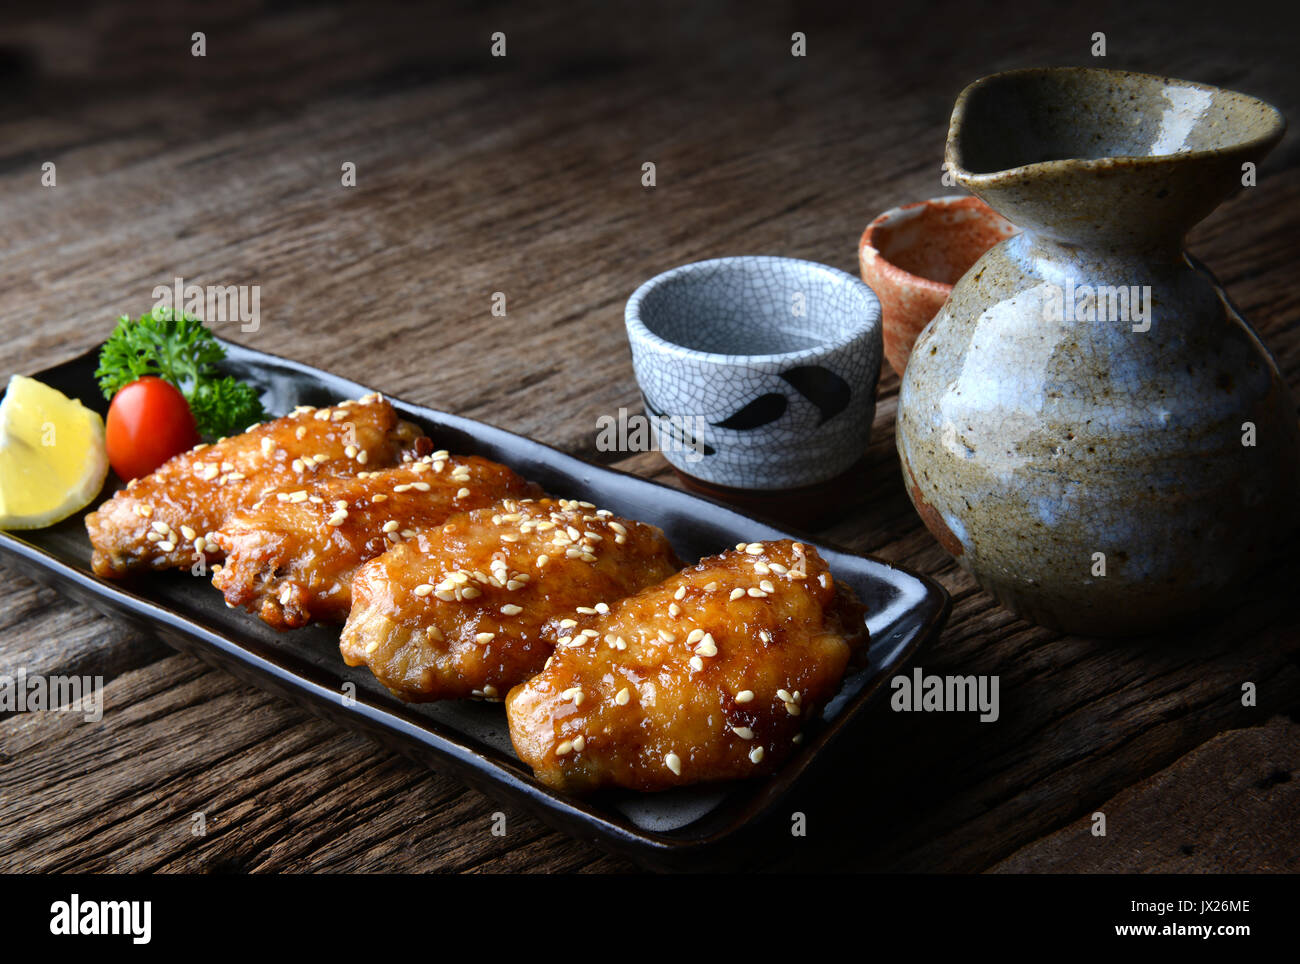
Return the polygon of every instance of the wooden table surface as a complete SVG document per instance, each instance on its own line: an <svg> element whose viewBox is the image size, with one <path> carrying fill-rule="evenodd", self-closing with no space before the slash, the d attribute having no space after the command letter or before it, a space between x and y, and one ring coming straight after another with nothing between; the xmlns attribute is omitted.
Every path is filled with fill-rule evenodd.
<svg viewBox="0 0 1300 964"><path fill-rule="evenodd" d="M639 405L622 327L622 303L639 282L676 264L719 255L776 252L856 270L856 239L879 210L945 192L939 170L952 100L965 83L998 69L1037 64L1100 64L1186 77L1255 93L1300 119L1292 45L1299 25L1224 5L1148 7L1132 2L980 14L969 4L822 7L553 5L350 10L299 4L53 5L17 0L0 17L0 374L37 372L97 344L120 313L147 310L155 284L260 284L261 329L220 333L421 403L501 425L573 453L674 484L660 456L597 452L597 418ZM1293 599L1297 563L1271 565L1223 615L1165 639L1118 643L1063 636L1019 621L977 588L923 529L904 494L892 437L898 379L885 371L863 490L817 536L932 574L953 596L952 620L918 662L927 672L999 674L1003 715L992 725L962 714L875 714L836 749L789 804L807 814L808 836L793 839L786 814L756 831L750 862L762 868L890 870L1300 870L1300 638ZM506 836L489 832L497 802L84 608L6 567L0 609L0 672L103 674L106 714L96 725L64 711L0 717L0 870L223 871L620 871L634 868L508 807ZM1294 388L1300 387L1300 149L1292 133L1262 166L1259 185L1224 204L1188 240L1254 322ZM507 57L489 56L493 31L506 33ZM792 32L807 34L807 57L790 56ZM1107 836L1089 833L1094 811L1107 813ZM1105 60L1090 55L1094 31L1106 33ZM493 292L506 294L508 317L491 316ZM206 33L206 57L191 56L192 32ZM1257 684L1258 705L1241 705L1244 681ZM643 162L657 165L655 188L641 186ZM356 164L356 187L341 186L341 165ZM56 163L56 186L41 186L43 162ZM191 834L194 813L205 813L207 835Z"/></svg>

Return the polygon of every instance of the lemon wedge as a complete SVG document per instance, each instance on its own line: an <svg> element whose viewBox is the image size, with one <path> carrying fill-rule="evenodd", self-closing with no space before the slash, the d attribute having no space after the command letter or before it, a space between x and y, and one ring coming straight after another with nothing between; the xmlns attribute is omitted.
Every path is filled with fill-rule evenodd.
<svg viewBox="0 0 1300 964"><path fill-rule="evenodd" d="M41 528L62 520L88 505L100 492L109 468L103 421L99 415L55 389L31 378L14 374L0 406L0 529L11 530Z"/></svg>

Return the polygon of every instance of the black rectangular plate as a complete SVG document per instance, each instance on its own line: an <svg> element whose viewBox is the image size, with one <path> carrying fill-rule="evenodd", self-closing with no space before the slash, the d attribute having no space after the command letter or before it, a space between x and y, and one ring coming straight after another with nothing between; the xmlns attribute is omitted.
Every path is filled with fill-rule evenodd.
<svg viewBox="0 0 1300 964"><path fill-rule="evenodd" d="M279 635L246 612L230 610L206 581L180 572L146 577L130 584L109 583L93 576L83 512L47 530L0 534L0 550L15 568L117 618L123 618L258 687L286 696L314 713L351 728L360 728L386 745L440 771L451 772L488 795L525 807L552 826L653 867L681 869L723 865L741 830L772 809L825 747L859 715L880 689L943 624L950 608L947 593L932 580L871 558L826 546L748 517L711 500L581 460L537 442L479 422L390 399L404 417L420 425L440 448L504 462L554 495L584 499L622 515L660 526L683 559L691 562L741 542L797 537L817 547L833 570L868 608L871 639L866 667L847 675L841 690L811 726L799 751L772 777L649 794L606 792L582 800L538 783L513 753L502 705L462 701L414 705L393 698L364 668L348 669L339 656L337 628L315 627ZM224 368L261 387L268 411L284 414L300 404L323 406L373 390L328 373L225 341L229 354ZM97 349L33 376L102 413L107 409L93 378Z"/></svg>

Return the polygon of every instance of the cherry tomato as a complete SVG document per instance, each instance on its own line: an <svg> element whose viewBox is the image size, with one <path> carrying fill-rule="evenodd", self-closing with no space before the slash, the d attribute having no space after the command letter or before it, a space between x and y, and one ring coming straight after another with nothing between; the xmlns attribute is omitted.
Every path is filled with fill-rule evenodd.
<svg viewBox="0 0 1300 964"><path fill-rule="evenodd" d="M145 376L121 388L112 399L106 421L106 441L110 464L118 475L126 480L149 474L170 458L198 444L200 440L193 415L185 398L177 388L161 378Z"/></svg>

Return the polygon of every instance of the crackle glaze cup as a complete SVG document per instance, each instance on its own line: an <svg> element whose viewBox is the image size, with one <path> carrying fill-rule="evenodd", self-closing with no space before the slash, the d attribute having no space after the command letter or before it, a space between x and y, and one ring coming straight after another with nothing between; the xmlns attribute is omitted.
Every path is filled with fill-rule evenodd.
<svg viewBox="0 0 1300 964"><path fill-rule="evenodd" d="M1284 121L1274 108L1252 97L1190 82L1118 71L1062 68L1013 71L981 79L961 93L952 115L946 158L958 181L1023 230L989 250L961 279L913 348L900 388L896 439L908 493L921 518L944 547L1004 604L1037 623L1084 634L1125 635L1165 629L1231 597L1232 590L1294 531L1300 483L1300 432L1294 399L1272 358L1211 273L1182 250L1185 233L1242 184L1243 164L1258 163L1283 135Z"/></svg>
<svg viewBox="0 0 1300 964"><path fill-rule="evenodd" d="M744 256L696 262L667 271L641 285L626 303L625 320L635 373L647 414L659 420L661 452L679 473L708 485L730 490L777 491L823 483L846 471L863 455L870 437L882 351L879 300L861 280L827 265L784 257Z"/></svg>
<svg viewBox="0 0 1300 964"><path fill-rule="evenodd" d="M891 367L901 376L917 336L948 299L954 283L992 246L1016 233L1016 227L975 196L959 195L938 197L894 208L872 219L859 241L860 275L881 300L884 354Z"/></svg>

